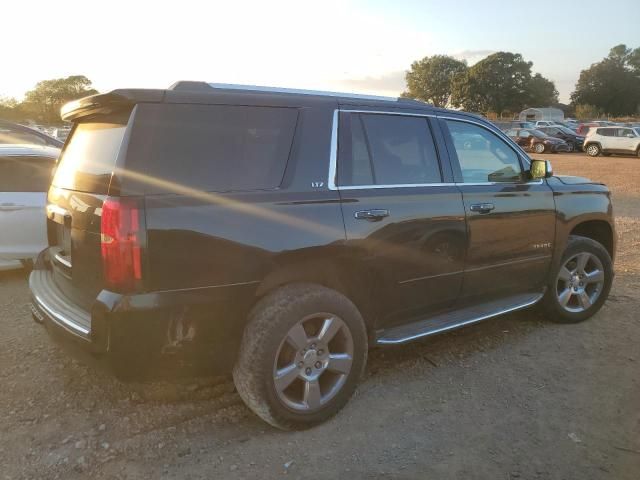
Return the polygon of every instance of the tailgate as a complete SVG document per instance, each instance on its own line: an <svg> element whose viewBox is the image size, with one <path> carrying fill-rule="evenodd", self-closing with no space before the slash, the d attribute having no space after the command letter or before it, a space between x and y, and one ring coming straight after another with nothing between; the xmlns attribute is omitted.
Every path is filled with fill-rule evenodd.
<svg viewBox="0 0 640 480"><path fill-rule="evenodd" d="M90 310L96 297L103 287L101 244L101 224L102 206L111 188L112 177L125 136L128 114L123 118L103 118L77 124L60 157L48 195L47 204L47 230L50 259L55 283L65 296L86 310Z"/></svg>

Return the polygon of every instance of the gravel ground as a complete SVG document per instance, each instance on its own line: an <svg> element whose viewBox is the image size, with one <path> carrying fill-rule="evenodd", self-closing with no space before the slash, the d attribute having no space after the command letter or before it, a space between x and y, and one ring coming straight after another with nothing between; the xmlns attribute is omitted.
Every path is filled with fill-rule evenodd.
<svg viewBox="0 0 640 480"><path fill-rule="evenodd" d="M0 478L120 479L167 478L322 478L588 479L640 479L640 272L640 159L616 157L591 159L580 154L548 156L558 173L583 175L606 182L614 192L619 242L616 280L609 300L597 317L578 325L555 325L531 312L515 313L405 347L372 351L365 379L347 407L333 420L309 431L292 433L278 432L257 419L241 402L228 378L208 378L179 383L122 384L102 372L72 360L50 341L43 329L30 320L25 272L0 272Z"/></svg>

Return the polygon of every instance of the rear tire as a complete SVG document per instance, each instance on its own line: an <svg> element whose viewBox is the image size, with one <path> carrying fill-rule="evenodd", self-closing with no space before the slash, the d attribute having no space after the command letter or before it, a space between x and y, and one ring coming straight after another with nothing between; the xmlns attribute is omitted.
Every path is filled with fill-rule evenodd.
<svg viewBox="0 0 640 480"><path fill-rule="evenodd" d="M589 238L577 236L570 236L566 249L559 264L551 274L542 306L552 321L560 323L577 323L586 320L598 312L608 297L613 279L613 269L611 257L605 248L599 243Z"/></svg>
<svg viewBox="0 0 640 480"><path fill-rule="evenodd" d="M337 413L347 402L354 392L366 365L368 343L365 324L358 310L352 302L340 293L325 287L313 284L290 284L277 289L258 302L251 312L243 337L237 362L233 371L234 382L241 397L250 409L269 424L284 430L308 428L325 421Z"/></svg>
<svg viewBox="0 0 640 480"><path fill-rule="evenodd" d="M592 157L596 157L601 154L601 149L599 145L595 144L591 144L587 146L586 151L587 155Z"/></svg>

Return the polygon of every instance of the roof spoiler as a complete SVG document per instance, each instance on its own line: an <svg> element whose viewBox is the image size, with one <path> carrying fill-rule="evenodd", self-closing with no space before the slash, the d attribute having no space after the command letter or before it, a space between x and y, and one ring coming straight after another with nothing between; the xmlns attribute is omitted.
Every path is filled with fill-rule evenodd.
<svg viewBox="0 0 640 480"><path fill-rule="evenodd" d="M75 121L82 117L90 116L99 114L102 115L109 114L133 108L136 103L149 102L161 102L164 97L164 90L140 89L120 89L104 94L92 95L69 102L62 106L61 111L61 118L65 121Z"/></svg>

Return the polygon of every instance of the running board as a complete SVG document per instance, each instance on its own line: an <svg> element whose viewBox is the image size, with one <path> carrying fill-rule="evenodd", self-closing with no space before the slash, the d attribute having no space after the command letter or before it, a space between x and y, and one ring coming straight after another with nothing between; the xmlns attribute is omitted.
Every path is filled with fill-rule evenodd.
<svg viewBox="0 0 640 480"><path fill-rule="evenodd" d="M377 338L376 343L380 345L387 345L400 344L428 336L454 329L490 318L529 307L538 302L542 297L544 293L527 293L513 296L479 305L437 315L426 319L380 331Z"/></svg>

